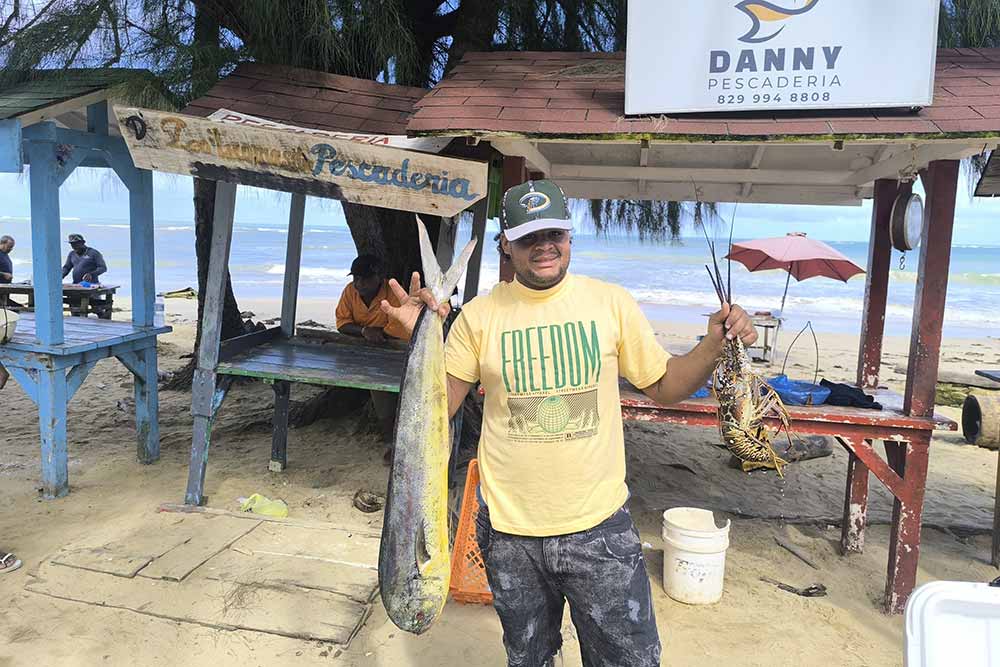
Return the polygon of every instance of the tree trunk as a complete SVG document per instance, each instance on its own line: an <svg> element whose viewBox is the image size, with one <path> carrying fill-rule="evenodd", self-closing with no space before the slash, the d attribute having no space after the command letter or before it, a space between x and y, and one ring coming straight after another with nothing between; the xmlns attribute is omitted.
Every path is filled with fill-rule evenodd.
<svg viewBox="0 0 1000 667"><path fill-rule="evenodd" d="M412 271L422 272L417 229L413 213L342 202L346 221L350 229L358 254L371 253L383 261L387 277L395 279L408 288ZM420 216L427 228L432 244L436 245L440 227L440 216Z"/></svg>

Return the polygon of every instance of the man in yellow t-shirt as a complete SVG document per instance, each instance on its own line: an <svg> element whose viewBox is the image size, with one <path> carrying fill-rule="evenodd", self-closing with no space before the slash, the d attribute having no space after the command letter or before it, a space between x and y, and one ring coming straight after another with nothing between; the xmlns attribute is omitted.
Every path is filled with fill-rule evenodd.
<svg viewBox="0 0 1000 667"><path fill-rule="evenodd" d="M446 344L449 408L453 415L477 381L486 393L479 451L481 506L477 523L477 537L503 630L509 665L536 667L548 665L561 646L560 625L567 599L580 642L584 664L635 667L660 664L660 646L640 539L625 503L629 495L625 480L625 452L618 383L621 376L663 405L683 400L703 385L714 368L727 338L738 336L749 345L757 338L749 317L739 306L726 306L710 318L707 334L688 354L671 357L655 340L653 329L629 293L618 286L569 273L572 225L565 196L555 182L534 181L509 189L503 197L501 249L514 266L515 279L468 303L452 326ZM394 280L389 283L401 305L381 304L390 319L411 332L423 304L446 316L448 304L439 305L414 275L409 295Z"/></svg>
<svg viewBox="0 0 1000 667"><path fill-rule="evenodd" d="M394 305L398 305L399 301L388 287L381 262L372 254L361 254L352 262L350 274L354 278L343 291L335 311L337 330L343 334L362 337L372 343L382 343L389 339L409 340L410 334L397 323L391 322L379 306L385 300ZM390 460L398 393L372 390L371 394L372 404L378 420L385 450L383 459L387 464Z"/></svg>

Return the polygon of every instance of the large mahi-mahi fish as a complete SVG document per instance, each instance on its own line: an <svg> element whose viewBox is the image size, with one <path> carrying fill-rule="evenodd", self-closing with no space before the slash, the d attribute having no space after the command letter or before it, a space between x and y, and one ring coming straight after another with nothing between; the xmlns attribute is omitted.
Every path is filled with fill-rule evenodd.
<svg viewBox="0 0 1000 667"><path fill-rule="evenodd" d="M381 598L391 620L401 629L416 634L425 632L440 615L448 593L450 577L450 565L447 505L447 480L450 449L448 404L442 321L437 314L423 309L412 335L402 381L395 428L394 453L383 522L379 559L379 578ZM417 221L425 283L439 303L446 303L463 274L475 245L475 239L470 242L450 269L443 275L423 224L418 217Z"/></svg>

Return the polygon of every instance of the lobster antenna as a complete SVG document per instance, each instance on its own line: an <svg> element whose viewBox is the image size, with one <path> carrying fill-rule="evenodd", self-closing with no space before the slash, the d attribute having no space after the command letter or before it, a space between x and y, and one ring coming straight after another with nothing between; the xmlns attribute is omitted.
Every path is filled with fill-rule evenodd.
<svg viewBox="0 0 1000 667"><path fill-rule="evenodd" d="M727 257L727 289L730 299L732 294L731 283L731 264L732 260L731 258L733 243L733 236L736 212L738 207L738 202L735 202L732 216Z"/></svg>
<svg viewBox="0 0 1000 667"><path fill-rule="evenodd" d="M723 303L730 303L730 295L723 292L723 290L726 285L722 278L718 263L716 248L714 241L710 239L703 220L702 225L702 229L711 253L715 272L714 276L713 283L717 280L717 287L720 293L724 293ZM700 203L700 198L698 194L698 188L696 183L691 176L691 181L694 189L695 201ZM712 273L710 269L709 273Z"/></svg>
<svg viewBox="0 0 1000 667"><path fill-rule="evenodd" d="M717 284L716 279L708 265L706 263L705 267L710 277L710 279L718 297L720 300L720 304L725 304L724 298L722 294L720 286Z"/></svg>

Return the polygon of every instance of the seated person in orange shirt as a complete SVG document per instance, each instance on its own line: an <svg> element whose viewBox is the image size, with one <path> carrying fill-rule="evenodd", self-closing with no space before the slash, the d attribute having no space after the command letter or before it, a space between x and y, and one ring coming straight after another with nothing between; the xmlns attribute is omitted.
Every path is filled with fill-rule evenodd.
<svg viewBox="0 0 1000 667"><path fill-rule="evenodd" d="M398 301L388 286L381 263L377 257L369 254L361 254L352 262L350 274L354 280L344 289L336 309L336 326L338 331L347 335L363 337L372 342L385 342L386 337L409 340L409 336L398 324L389 322L387 315L379 307L384 298L397 305Z"/></svg>
<svg viewBox="0 0 1000 667"><path fill-rule="evenodd" d="M354 281L344 289L336 310L336 326L338 331L346 335L360 336L371 342L384 342L388 337L409 341L409 336L398 322L389 322L387 315L379 307L384 298L397 307L400 303L388 285L381 262L374 255L362 254L352 262L350 274ZM379 421L383 442L386 447L384 462L391 462L394 422L397 409L398 394L390 392L371 391L374 410Z"/></svg>

